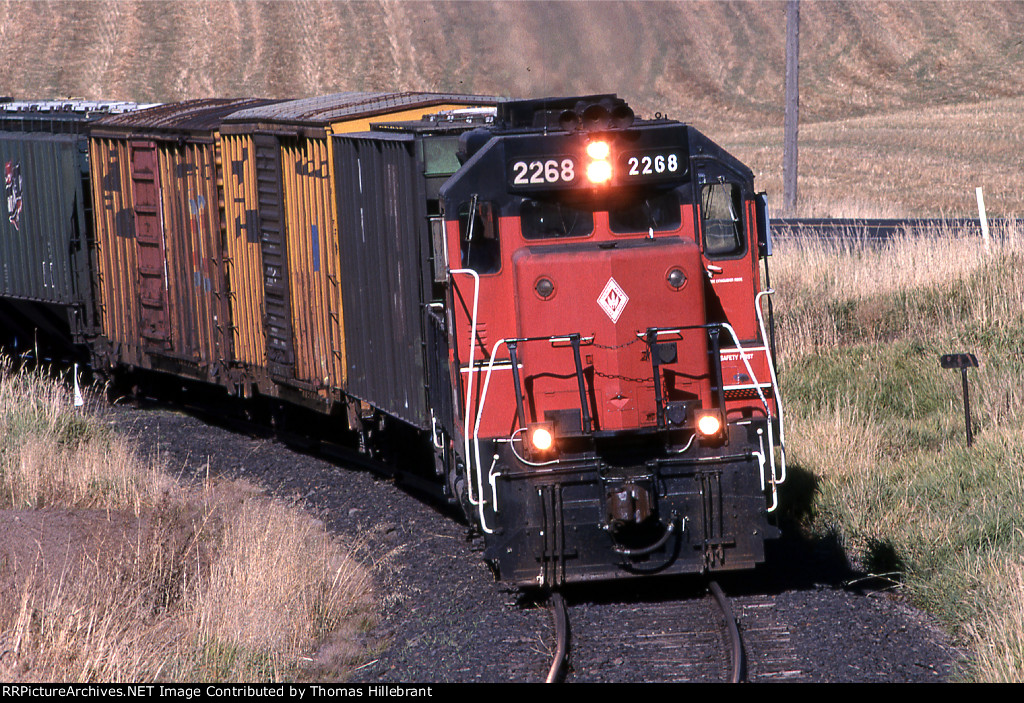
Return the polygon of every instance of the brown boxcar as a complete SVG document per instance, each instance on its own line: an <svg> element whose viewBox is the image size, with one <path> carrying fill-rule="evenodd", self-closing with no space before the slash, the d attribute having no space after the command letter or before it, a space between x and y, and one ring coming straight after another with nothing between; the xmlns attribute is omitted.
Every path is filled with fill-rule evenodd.
<svg viewBox="0 0 1024 703"><path fill-rule="evenodd" d="M97 352L102 362L168 370L231 386L238 381L231 368L231 327L224 247L221 159L218 131L221 120L233 111L265 104L271 101L246 99L204 99L166 105L134 113L107 118L96 123L90 133L99 285L103 326L108 347Z"/></svg>
<svg viewBox="0 0 1024 703"><path fill-rule="evenodd" d="M493 105L493 98L432 93L377 93L355 92L289 101L239 111L224 120L221 130L225 160L226 247L231 263L229 268L235 359L252 370L262 389L276 392L282 385L298 391L304 397L329 402L338 398L346 383L346 355L340 279L342 270L335 202L345 202L345 194L335 194L331 134L367 131L374 122L419 119L423 114L476 105Z"/></svg>

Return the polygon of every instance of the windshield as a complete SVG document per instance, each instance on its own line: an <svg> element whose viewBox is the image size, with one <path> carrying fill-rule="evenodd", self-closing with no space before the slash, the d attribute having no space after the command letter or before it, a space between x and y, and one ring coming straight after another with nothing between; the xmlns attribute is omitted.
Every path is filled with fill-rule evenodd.
<svg viewBox="0 0 1024 703"><path fill-rule="evenodd" d="M533 239L588 236L594 229L593 213L587 210L579 209L558 201L544 201L524 199L520 207L521 228L524 239Z"/></svg>
<svg viewBox="0 0 1024 703"><path fill-rule="evenodd" d="M703 221L705 255L709 257L733 256L743 252L744 248L743 228L741 218L742 208L740 188L730 183L718 183L704 186L701 196L701 209Z"/></svg>
<svg viewBox="0 0 1024 703"><path fill-rule="evenodd" d="M658 193L609 211L609 222L611 231L618 234L675 231L681 226L681 218L679 198L675 190L664 193Z"/></svg>

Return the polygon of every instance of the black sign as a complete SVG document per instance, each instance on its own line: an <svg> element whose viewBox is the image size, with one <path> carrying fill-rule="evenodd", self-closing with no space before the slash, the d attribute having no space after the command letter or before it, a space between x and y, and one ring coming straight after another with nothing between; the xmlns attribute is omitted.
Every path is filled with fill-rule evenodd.
<svg viewBox="0 0 1024 703"><path fill-rule="evenodd" d="M940 357L940 364L942 368L970 368L979 366L977 359L973 354L948 354Z"/></svg>

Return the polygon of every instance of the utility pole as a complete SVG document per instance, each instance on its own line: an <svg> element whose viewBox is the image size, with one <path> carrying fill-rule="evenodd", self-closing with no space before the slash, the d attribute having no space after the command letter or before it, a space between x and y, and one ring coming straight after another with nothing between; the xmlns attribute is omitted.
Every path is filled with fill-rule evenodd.
<svg viewBox="0 0 1024 703"><path fill-rule="evenodd" d="M797 203L798 139L799 88L798 76L799 56L799 0L788 0L786 11L786 49L784 146L783 165L784 193L784 216L791 217L795 216Z"/></svg>

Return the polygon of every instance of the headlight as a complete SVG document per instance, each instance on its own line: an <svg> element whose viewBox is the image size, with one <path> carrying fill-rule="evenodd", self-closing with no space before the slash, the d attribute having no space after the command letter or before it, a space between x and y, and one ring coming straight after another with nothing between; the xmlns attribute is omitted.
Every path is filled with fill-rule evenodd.
<svg viewBox="0 0 1024 703"><path fill-rule="evenodd" d="M608 142L597 140L588 143L586 149L587 154L591 159L598 160L607 160L610 154L610 148Z"/></svg>
<svg viewBox="0 0 1024 703"><path fill-rule="evenodd" d="M711 438L719 435L722 428L722 424L721 419L717 412L702 411L698 412L696 425L698 433L704 438Z"/></svg>
<svg viewBox="0 0 1024 703"><path fill-rule="evenodd" d="M587 156L591 160L586 167L586 175L590 183L597 185L605 184L612 179L612 166L609 160L611 150L608 142L600 139L588 142L585 149Z"/></svg>
<svg viewBox="0 0 1024 703"><path fill-rule="evenodd" d="M590 163L587 167L586 171L588 180L594 184L602 184L606 183L611 179L612 173L612 168L610 162L603 160L598 160Z"/></svg>
<svg viewBox="0 0 1024 703"><path fill-rule="evenodd" d="M528 442L531 450L542 453L548 453L554 446L554 434L552 425L545 423L530 426L527 431Z"/></svg>
<svg viewBox="0 0 1024 703"><path fill-rule="evenodd" d="M686 282L686 277L684 272L679 267L674 267L667 273L666 278L667 282L673 290L680 290Z"/></svg>

